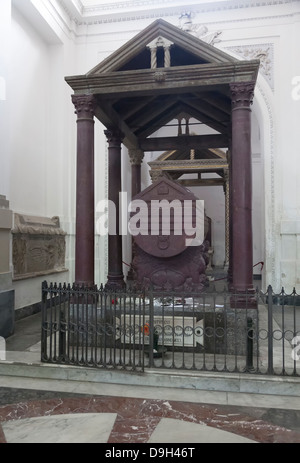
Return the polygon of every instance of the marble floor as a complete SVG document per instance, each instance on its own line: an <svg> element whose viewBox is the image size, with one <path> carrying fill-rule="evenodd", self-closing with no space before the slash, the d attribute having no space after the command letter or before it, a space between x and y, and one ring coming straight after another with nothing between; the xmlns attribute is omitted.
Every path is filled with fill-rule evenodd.
<svg viewBox="0 0 300 463"><path fill-rule="evenodd" d="M59 443L154 444L158 443L173 444L228 443L300 443L300 410L214 405L170 400L76 394L51 391L30 390L17 388L0 387L0 443Z"/></svg>

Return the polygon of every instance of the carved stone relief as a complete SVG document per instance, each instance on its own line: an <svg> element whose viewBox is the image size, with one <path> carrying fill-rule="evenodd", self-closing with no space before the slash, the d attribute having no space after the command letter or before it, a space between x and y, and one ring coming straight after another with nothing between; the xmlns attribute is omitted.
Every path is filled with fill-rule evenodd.
<svg viewBox="0 0 300 463"><path fill-rule="evenodd" d="M179 21L179 26L182 30L191 34L205 42L213 46L217 43L221 42L220 36L222 33L222 31L209 31L206 25L200 24L193 24L193 12L185 12L180 16Z"/></svg>
<svg viewBox="0 0 300 463"><path fill-rule="evenodd" d="M133 263L134 279L138 288L148 288L153 287L155 290L188 291L203 291L207 283L207 279L205 273L206 267L208 263L207 248L206 241L202 246L195 248L188 248L183 253L178 256L164 259L159 259L145 252L138 246L134 244L134 259Z"/></svg>
<svg viewBox="0 0 300 463"><path fill-rule="evenodd" d="M59 217L49 218L44 218L15 214L15 226L13 230L13 258L14 280L18 280L55 273L66 271L65 264L66 245L65 238L66 234L60 227Z"/></svg>
<svg viewBox="0 0 300 463"><path fill-rule="evenodd" d="M247 60L260 59L260 71L267 81L272 89L274 91L274 44L259 44L255 45L246 45L230 47L225 48L228 50L231 50L243 58Z"/></svg>

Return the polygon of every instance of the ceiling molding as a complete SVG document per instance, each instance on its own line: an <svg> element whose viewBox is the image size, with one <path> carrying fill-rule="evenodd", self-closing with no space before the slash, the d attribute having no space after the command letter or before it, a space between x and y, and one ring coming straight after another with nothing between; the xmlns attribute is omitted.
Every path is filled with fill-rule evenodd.
<svg viewBox="0 0 300 463"><path fill-rule="evenodd" d="M87 25L109 23L145 19L151 19L161 17L175 16L187 11L191 11L196 14L200 14L217 11L235 10L273 6L296 3L295 0L263 0L254 2L249 0L231 0L227 1L223 0L216 1L210 0L188 0L182 7L182 1L178 0L131 0L115 1L109 2L108 0L99 2L95 0L95 5L86 6L82 2L85 0L57 0L67 13L72 21L79 25Z"/></svg>

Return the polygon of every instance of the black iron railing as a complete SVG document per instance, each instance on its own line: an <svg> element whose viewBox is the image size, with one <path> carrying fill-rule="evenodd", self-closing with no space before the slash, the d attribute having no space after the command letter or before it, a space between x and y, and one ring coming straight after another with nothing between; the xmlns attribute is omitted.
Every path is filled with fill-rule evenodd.
<svg viewBox="0 0 300 463"><path fill-rule="evenodd" d="M300 298L295 291L290 296L284 293L274 294L270 286L266 294L259 291L246 294L209 291L204 293L180 294L167 291L158 293L150 290L142 294L131 290L120 292L106 291L103 287L90 289L43 283L42 349L42 362L101 368L120 369L131 371L143 371L147 368L245 373L279 375L300 376Z"/></svg>

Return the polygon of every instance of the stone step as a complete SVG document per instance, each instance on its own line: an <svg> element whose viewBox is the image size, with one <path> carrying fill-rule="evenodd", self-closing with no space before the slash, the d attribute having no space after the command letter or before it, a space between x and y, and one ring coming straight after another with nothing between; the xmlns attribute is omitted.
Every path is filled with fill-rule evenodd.
<svg viewBox="0 0 300 463"><path fill-rule="evenodd" d="M0 361L0 376L25 378L74 382L74 383L92 383L122 385L129 387L144 387L167 388L174 390L199 391L214 392L268 395L295 397L300 397L300 378L268 376L259 375L213 372L200 372L148 369L143 373L138 373L120 370L82 367L46 364L38 362L35 357L28 355L26 360L20 361Z"/></svg>

